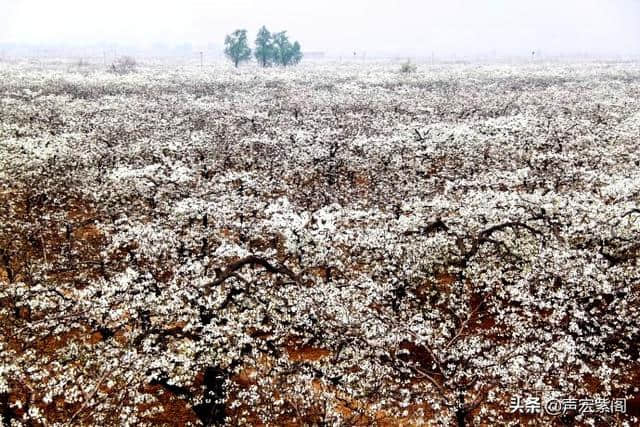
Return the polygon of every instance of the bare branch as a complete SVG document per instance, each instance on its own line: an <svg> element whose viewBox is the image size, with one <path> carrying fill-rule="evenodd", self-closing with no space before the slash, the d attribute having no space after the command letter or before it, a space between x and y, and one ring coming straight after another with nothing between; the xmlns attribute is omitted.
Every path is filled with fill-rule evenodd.
<svg viewBox="0 0 640 427"><path fill-rule="evenodd" d="M299 277L284 265L274 265L265 259L255 255L251 255L232 263L225 268L225 270L218 274L218 277L213 281L206 285L207 289L220 285L230 277L234 276L234 273L247 265L257 265L262 267L271 273L284 275L292 279L295 283L299 283Z"/></svg>

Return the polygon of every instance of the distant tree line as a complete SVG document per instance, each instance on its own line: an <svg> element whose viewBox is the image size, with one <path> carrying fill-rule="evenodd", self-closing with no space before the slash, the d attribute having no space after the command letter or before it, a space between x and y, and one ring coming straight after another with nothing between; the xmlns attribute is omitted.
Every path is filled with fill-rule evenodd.
<svg viewBox="0 0 640 427"><path fill-rule="evenodd" d="M275 33L271 33L264 25L258 32L255 42L255 46L253 53L258 64L264 67L275 65L289 66L298 64L302 58L301 46L298 41L291 43L285 31ZM238 67L240 63L250 61L252 52L248 44L247 31L243 29L239 29L226 36L225 41L225 55L233 62L235 67Z"/></svg>

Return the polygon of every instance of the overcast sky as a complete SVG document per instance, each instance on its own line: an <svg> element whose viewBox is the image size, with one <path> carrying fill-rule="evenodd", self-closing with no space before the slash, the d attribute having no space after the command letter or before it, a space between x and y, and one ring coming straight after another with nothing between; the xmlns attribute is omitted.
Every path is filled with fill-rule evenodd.
<svg viewBox="0 0 640 427"><path fill-rule="evenodd" d="M63 42L82 44L98 42L111 42L146 45L156 42L175 44L190 42L196 47L210 43L222 44L225 34L237 28L247 28L253 41L257 29L264 23L271 30L287 30L292 39L299 40L305 50L322 50L331 53L352 52L427 55L432 53L517 53L535 50L552 53L609 53L640 54L640 0L352 0L305 1L301 0L164 0L0 0L0 42L45 44Z"/></svg>

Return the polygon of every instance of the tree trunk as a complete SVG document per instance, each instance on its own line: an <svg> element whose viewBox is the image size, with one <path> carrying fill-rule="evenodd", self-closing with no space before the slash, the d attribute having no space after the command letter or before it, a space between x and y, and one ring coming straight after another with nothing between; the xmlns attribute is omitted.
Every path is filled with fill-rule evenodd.
<svg viewBox="0 0 640 427"><path fill-rule="evenodd" d="M466 425L467 412L465 408L461 408L457 410L455 415L456 415L457 426L460 427L465 427Z"/></svg>

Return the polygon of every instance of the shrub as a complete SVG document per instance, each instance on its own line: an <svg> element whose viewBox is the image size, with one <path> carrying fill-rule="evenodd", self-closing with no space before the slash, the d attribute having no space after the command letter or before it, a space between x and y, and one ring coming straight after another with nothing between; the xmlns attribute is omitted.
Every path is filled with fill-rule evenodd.
<svg viewBox="0 0 640 427"><path fill-rule="evenodd" d="M403 63L400 69L400 72L408 74L409 73L413 73L417 71L417 67L414 63L413 65L408 59L407 62Z"/></svg>
<svg viewBox="0 0 640 427"><path fill-rule="evenodd" d="M110 71L117 74L126 74L130 73L135 72L137 64L136 60L130 56L122 56L114 61L111 66Z"/></svg>

